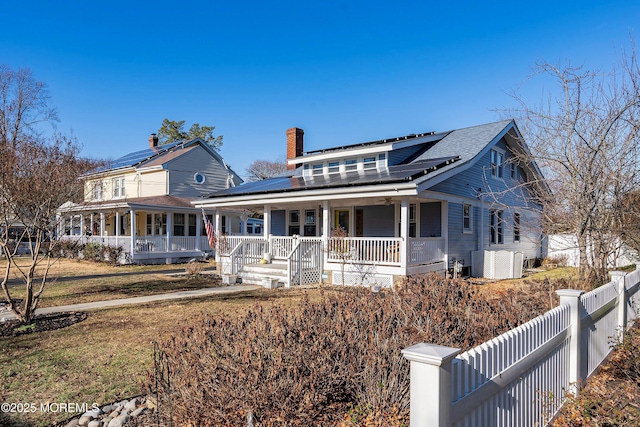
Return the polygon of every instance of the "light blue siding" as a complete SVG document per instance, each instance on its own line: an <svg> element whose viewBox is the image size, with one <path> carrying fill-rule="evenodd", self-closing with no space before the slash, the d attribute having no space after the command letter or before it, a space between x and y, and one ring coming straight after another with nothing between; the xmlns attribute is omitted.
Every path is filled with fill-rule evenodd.
<svg viewBox="0 0 640 427"><path fill-rule="evenodd" d="M282 236L287 235L286 230L286 210L276 210L271 212L271 234L276 235Z"/></svg>
<svg viewBox="0 0 640 427"><path fill-rule="evenodd" d="M477 224L479 224L479 209L472 207L472 232L465 232L463 229L463 204L450 202L448 205L448 251L450 266L456 260L462 260L465 266L471 266L471 252L477 250L477 243L478 239L477 234Z"/></svg>
<svg viewBox="0 0 640 427"><path fill-rule="evenodd" d="M422 144L412 146L394 150L387 153L388 157L388 164L389 166L401 164L403 161L418 151L423 148Z"/></svg>
<svg viewBox="0 0 640 427"><path fill-rule="evenodd" d="M441 222L441 203L439 202L420 203L420 237L442 237Z"/></svg>
<svg viewBox="0 0 640 427"><path fill-rule="evenodd" d="M526 187L522 185L520 180L525 177L523 170L519 167L516 179L511 179L509 162L513 157L504 140L500 139L494 147L504 150L503 179L491 177L491 164L490 151L484 155L471 167L434 186L430 190L474 199L478 199L478 193L482 194L485 201L493 200L507 206L528 206L532 207L531 196Z"/></svg>
<svg viewBox="0 0 640 427"><path fill-rule="evenodd" d="M386 206L379 205L381 206L363 206L363 237L394 237L394 205Z"/></svg>

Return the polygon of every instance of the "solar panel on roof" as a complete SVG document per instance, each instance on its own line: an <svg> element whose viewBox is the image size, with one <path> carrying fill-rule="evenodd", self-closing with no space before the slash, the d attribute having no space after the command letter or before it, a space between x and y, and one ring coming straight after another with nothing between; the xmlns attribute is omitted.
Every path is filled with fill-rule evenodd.
<svg viewBox="0 0 640 427"><path fill-rule="evenodd" d="M178 141L167 144L130 153L117 159L98 171L102 171L112 169L117 169L125 167L135 166L141 162L171 149L184 142L182 141Z"/></svg>
<svg viewBox="0 0 640 427"><path fill-rule="evenodd" d="M275 192L282 192L333 187L337 187L408 181L459 160L459 156L451 156L451 157L423 160L410 165L400 165L392 166L387 170L372 170L355 173L320 175L270 178L262 181L253 182L217 192L209 196L213 198L224 196L242 195Z"/></svg>

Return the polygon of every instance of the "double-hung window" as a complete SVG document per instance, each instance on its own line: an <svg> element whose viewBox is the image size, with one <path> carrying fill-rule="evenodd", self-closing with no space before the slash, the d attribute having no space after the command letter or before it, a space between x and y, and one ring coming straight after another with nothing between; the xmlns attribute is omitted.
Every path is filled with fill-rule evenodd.
<svg viewBox="0 0 640 427"><path fill-rule="evenodd" d="M102 181L97 181L93 183L92 194L92 200L98 201L102 200L103 196L103 186Z"/></svg>
<svg viewBox="0 0 640 427"><path fill-rule="evenodd" d="M328 173L338 173L340 169L340 165L339 161L328 162Z"/></svg>
<svg viewBox="0 0 640 427"><path fill-rule="evenodd" d="M125 181L124 177L113 178L113 198L120 198L125 196L125 189L124 185Z"/></svg>
<svg viewBox="0 0 640 427"><path fill-rule="evenodd" d="M315 175L322 175L323 173L323 164L321 163L317 164L312 165L312 174Z"/></svg>
<svg viewBox="0 0 640 427"><path fill-rule="evenodd" d="M503 166L504 154L500 151L492 149L490 154L491 158L491 177L502 178L503 176Z"/></svg>
<svg viewBox="0 0 640 427"><path fill-rule="evenodd" d="M357 163L358 163L357 159L346 159L345 162L345 171L356 171L357 169Z"/></svg>
<svg viewBox="0 0 640 427"><path fill-rule="evenodd" d="M472 211L472 206L468 204L463 204L463 232L471 232L472 230L472 217L471 219Z"/></svg>
<svg viewBox="0 0 640 427"><path fill-rule="evenodd" d="M490 217L490 244L504 244L503 235L503 211L499 210L491 210Z"/></svg>
<svg viewBox="0 0 640 427"><path fill-rule="evenodd" d="M513 236L514 242L520 242L520 213L515 212L513 218L514 222L513 227Z"/></svg>

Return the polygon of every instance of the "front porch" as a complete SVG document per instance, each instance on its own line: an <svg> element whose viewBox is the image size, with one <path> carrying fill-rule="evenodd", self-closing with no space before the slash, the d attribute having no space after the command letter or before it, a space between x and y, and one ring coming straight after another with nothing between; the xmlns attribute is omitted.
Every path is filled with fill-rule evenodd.
<svg viewBox="0 0 640 427"><path fill-rule="evenodd" d="M429 272L441 272L445 270L446 262L446 239L442 237L412 238L392 237L327 237L275 236L271 235L266 238L245 236L221 236L218 241L218 260L221 274L237 276L242 278L243 283L262 284L263 278L276 280L286 287L323 282L343 285L368 285L377 284L390 287L397 276Z"/></svg>
<svg viewBox="0 0 640 427"><path fill-rule="evenodd" d="M176 207L169 209L158 206L143 206L137 207L129 206L118 208L102 209L98 206L83 206L79 205L67 206L67 210L59 212L57 236L61 240L73 240L85 244L99 244L123 249L122 263L173 263L195 258L200 258L215 254L208 242L201 212L195 209L187 201L184 208Z"/></svg>

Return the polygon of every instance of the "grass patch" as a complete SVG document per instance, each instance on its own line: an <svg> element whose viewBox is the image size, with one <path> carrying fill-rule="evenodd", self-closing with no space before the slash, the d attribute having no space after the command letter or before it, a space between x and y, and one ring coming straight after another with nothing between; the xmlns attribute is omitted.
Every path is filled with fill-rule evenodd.
<svg viewBox="0 0 640 427"><path fill-rule="evenodd" d="M220 286L220 280L216 275L177 276L170 276L165 273L184 273L187 264L171 265L127 266L108 266L84 261L66 260L60 260L54 266L50 275L52 281L46 285L39 307L47 307L150 295L210 287ZM24 285L14 280L9 286L13 297L22 299L25 295ZM213 269L215 263L203 263L206 269Z"/></svg>

